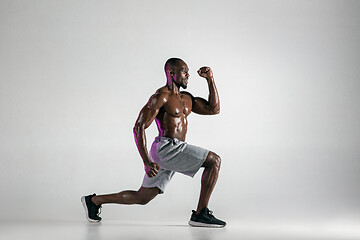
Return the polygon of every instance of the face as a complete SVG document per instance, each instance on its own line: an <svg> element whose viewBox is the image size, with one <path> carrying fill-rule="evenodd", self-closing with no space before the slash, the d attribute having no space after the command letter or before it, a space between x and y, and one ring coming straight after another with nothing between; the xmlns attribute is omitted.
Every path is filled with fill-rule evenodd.
<svg viewBox="0 0 360 240"><path fill-rule="evenodd" d="M185 89L187 88L189 76L190 76L188 72L189 71L188 67L186 63L182 61L178 61L172 72L172 74L173 82L179 87L181 87Z"/></svg>

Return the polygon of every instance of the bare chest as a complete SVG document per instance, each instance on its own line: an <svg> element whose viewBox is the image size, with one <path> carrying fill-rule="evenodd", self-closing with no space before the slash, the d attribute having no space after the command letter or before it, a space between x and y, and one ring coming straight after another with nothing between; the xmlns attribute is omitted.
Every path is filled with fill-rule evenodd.
<svg viewBox="0 0 360 240"><path fill-rule="evenodd" d="M184 115L186 116L190 114L192 107L192 102L190 97L186 95L172 95L174 96L170 96L167 102L164 107L164 109L168 114L173 116L175 117L179 117Z"/></svg>

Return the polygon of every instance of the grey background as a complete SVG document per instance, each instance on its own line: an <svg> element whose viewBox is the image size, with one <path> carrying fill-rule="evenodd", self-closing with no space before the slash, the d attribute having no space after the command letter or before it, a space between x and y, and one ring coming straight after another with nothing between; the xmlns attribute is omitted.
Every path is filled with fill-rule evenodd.
<svg viewBox="0 0 360 240"><path fill-rule="evenodd" d="M302 219L360 220L360 178L360 110L359 106L360 74L360 1L94 1L16 1L0 0L0 190L1 194L0 219L84 220L80 199L82 195L95 192L99 194L139 188L144 173L142 163L134 142L132 128L140 110L154 91L165 84L163 66L168 57L182 57L189 66L191 75L188 90L197 96L207 97L208 91L206 82L195 74L198 68L205 65L212 67L221 100L221 114L216 116L190 115L187 142L207 148L219 154L223 161L221 174L209 206L225 220ZM197 203L201 173L193 179L177 174L164 193L146 207L109 205L103 207L103 219L141 220L187 219ZM157 134L155 123L148 131L148 146Z"/></svg>

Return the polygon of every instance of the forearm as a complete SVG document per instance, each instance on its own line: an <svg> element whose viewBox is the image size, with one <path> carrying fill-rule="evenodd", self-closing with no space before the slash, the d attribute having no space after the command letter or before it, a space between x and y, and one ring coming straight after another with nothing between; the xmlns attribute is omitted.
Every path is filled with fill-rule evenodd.
<svg viewBox="0 0 360 240"><path fill-rule="evenodd" d="M147 164L151 162L147 149L147 143L146 139L145 130L143 127L139 127L135 126L134 129L134 134L135 140L137 147L142 159L144 164Z"/></svg>
<svg viewBox="0 0 360 240"><path fill-rule="evenodd" d="M210 77L206 78L208 83L209 91L208 102L208 106L211 111L216 114L219 113L220 109L220 103L218 94L217 89L215 84L214 79L213 77Z"/></svg>

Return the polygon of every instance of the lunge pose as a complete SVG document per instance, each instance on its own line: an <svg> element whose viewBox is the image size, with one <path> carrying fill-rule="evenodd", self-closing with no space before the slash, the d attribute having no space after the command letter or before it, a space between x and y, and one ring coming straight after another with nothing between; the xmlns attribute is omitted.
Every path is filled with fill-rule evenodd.
<svg viewBox="0 0 360 240"><path fill-rule="evenodd" d="M192 112L204 115L211 115L218 114L220 110L219 99L212 72L211 67L201 67L197 73L207 81L209 90L208 100L193 96L188 92L179 90L187 88L189 76L187 63L178 58L170 58L165 65L165 71L167 79L166 85L160 88L152 95L147 103L140 112L133 130L138 150L144 163L145 173L141 187L136 191L128 190L112 194L83 196L81 200L85 209L87 219L91 222L100 222L99 211L102 204L110 203L127 204L138 204L145 205L159 194L163 193L167 184L171 179L175 172L178 172L193 177L200 168L204 168L201 181L201 190L197 208L193 211L189 222L190 226L209 227L224 227L226 223L216 218L208 208L208 202L218 178L221 162L220 157L213 152L197 146L191 145L185 142L187 130L187 116ZM148 153L145 131L155 119L159 132Z"/></svg>

